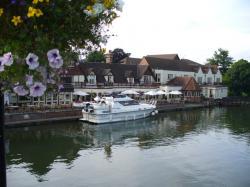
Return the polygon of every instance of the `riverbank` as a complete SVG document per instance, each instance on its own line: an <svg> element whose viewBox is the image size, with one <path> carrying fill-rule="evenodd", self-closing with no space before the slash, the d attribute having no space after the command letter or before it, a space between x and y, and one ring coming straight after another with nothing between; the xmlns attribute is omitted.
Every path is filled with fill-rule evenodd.
<svg viewBox="0 0 250 187"><path fill-rule="evenodd" d="M81 109L77 108L69 108L63 109L58 109L48 110L34 111L30 111L5 113L5 125L7 128L20 127L31 126L43 124L47 122L71 121L75 121L82 117ZM161 103L157 104L157 109L160 113L164 112L175 111L185 110L189 110L208 107L220 106L224 107L233 106L237 106L250 105L250 99L244 99L236 97L232 97L216 101L209 101L201 103Z"/></svg>
<svg viewBox="0 0 250 187"><path fill-rule="evenodd" d="M68 109L60 110L56 110L50 111L52 110L44 111L28 112L6 113L5 116L5 125L7 128L20 127L39 125L48 122L71 121L75 121L82 117L81 109L75 108L70 108ZM160 112L174 111L183 110L187 110L199 108L207 107L207 105L201 104L180 104L176 103L178 104L170 104L158 105L156 109Z"/></svg>

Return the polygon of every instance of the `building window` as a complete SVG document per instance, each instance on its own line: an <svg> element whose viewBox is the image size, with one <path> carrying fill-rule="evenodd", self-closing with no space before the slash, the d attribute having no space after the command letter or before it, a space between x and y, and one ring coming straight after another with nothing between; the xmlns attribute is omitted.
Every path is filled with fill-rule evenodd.
<svg viewBox="0 0 250 187"><path fill-rule="evenodd" d="M212 84L212 78L210 77L207 78L207 83L210 84Z"/></svg>
<svg viewBox="0 0 250 187"><path fill-rule="evenodd" d="M161 74L160 73L156 73L156 82L159 83L161 82Z"/></svg>
<svg viewBox="0 0 250 187"><path fill-rule="evenodd" d="M76 83L77 82L84 82L85 79L83 75L77 75L73 76L73 81L71 81Z"/></svg>
<svg viewBox="0 0 250 187"><path fill-rule="evenodd" d="M110 83L114 83L114 78L112 74L113 73L109 73L109 74L105 76L105 78L106 82Z"/></svg>
<svg viewBox="0 0 250 187"><path fill-rule="evenodd" d="M127 82L133 84L134 82L134 78L132 77L128 77L127 80Z"/></svg>
<svg viewBox="0 0 250 187"><path fill-rule="evenodd" d="M216 78L216 83L220 83L220 78Z"/></svg>
<svg viewBox="0 0 250 187"><path fill-rule="evenodd" d="M90 73L90 75L88 75L88 83L91 84L96 84L96 77L94 73Z"/></svg>
<svg viewBox="0 0 250 187"><path fill-rule="evenodd" d="M198 83L201 84L202 84L202 77L198 77Z"/></svg>
<svg viewBox="0 0 250 187"><path fill-rule="evenodd" d="M173 79L173 74L168 74L168 80L169 80Z"/></svg>
<svg viewBox="0 0 250 187"><path fill-rule="evenodd" d="M143 82L149 84L147 83L151 83L151 76L147 75L144 75L143 78Z"/></svg>

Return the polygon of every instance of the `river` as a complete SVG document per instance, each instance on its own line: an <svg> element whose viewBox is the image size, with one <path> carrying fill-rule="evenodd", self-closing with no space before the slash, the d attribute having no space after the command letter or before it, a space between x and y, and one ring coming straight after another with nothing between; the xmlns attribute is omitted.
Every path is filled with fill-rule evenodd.
<svg viewBox="0 0 250 187"><path fill-rule="evenodd" d="M133 187L198 186L238 186L250 187L250 107L231 107L229 108L222 108L204 109L163 113L151 118L141 120L119 123L100 125L96 126L81 122L54 123L38 126L10 129L6 130L6 137L7 181L9 187L65 187Z"/></svg>

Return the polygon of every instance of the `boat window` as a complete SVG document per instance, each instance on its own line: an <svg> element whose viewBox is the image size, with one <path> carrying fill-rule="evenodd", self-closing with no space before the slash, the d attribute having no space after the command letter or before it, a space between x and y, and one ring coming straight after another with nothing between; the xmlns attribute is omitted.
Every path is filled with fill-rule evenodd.
<svg viewBox="0 0 250 187"><path fill-rule="evenodd" d="M140 104L136 101L134 100L130 100L128 101L119 101L120 104L124 106L134 105L138 105Z"/></svg>

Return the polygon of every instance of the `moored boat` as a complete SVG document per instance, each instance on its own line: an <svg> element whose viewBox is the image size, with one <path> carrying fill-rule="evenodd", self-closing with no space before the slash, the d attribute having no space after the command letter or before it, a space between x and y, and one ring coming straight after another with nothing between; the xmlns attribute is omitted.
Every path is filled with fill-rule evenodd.
<svg viewBox="0 0 250 187"><path fill-rule="evenodd" d="M142 118L145 118L151 115L155 115L157 113L156 106L156 102L150 104L144 103L140 103L137 101L125 95L117 95L115 96L103 97L99 102L93 103L87 103L82 110L83 118L79 119L81 120L93 123L105 123L123 121L134 120Z"/></svg>

